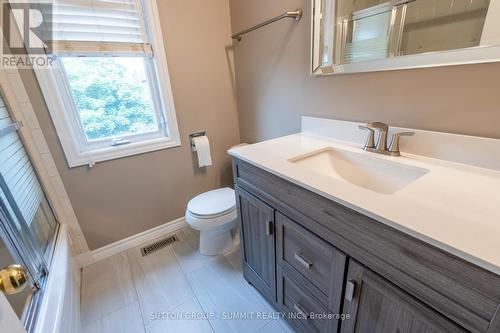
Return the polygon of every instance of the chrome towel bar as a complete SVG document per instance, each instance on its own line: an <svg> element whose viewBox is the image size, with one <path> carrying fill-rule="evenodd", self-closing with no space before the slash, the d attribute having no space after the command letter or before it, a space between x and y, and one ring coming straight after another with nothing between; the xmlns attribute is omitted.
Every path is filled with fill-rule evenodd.
<svg viewBox="0 0 500 333"><path fill-rule="evenodd" d="M231 38L236 40L241 41L243 35L260 28L265 26L282 19L285 18L293 18L297 21L298 21L302 18L303 13L302 9L298 9L294 11L290 11L261 23L254 26L245 30L239 32L232 35Z"/></svg>

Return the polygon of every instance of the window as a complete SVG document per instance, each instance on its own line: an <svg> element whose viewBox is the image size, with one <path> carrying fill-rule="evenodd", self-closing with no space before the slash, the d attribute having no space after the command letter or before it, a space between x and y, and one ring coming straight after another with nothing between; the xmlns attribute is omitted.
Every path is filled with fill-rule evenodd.
<svg viewBox="0 0 500 333"><path fill-rule="evenodd" d="M351 36L345 36L346 43L345 48L344 63L350 63L387 58L389 56L391 29L394 29L393 18L394 13L392 5L382 7L379 5L353 13L351 19L346 19L347 23L347 28L346 33Z"/></svg>
<svg viewBox="0 0 500 333"><path fill-rule="evenodd" d="M56 0L53 9L53 33L52 47L57 57L56 64L51 69L35 68L38 78L70 167L92 163L180 145L179 137L156 5L156 1L126 0L95 0L91 1L71 0Z"/></svg>

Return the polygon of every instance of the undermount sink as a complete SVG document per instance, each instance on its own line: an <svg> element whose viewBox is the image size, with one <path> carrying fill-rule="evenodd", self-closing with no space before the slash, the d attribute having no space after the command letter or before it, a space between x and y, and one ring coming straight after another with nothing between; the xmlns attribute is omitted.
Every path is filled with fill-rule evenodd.
<svg viewBox="0 0 500 333"><path fill-rule="evenodd" d="M421 168L406 165L373 156L367 153L359 153L333 148L327 148L294 158L288 161L301 166L311 171L319 173L383 194L392 194L403 188L426 174L428 170Z"/></svg>

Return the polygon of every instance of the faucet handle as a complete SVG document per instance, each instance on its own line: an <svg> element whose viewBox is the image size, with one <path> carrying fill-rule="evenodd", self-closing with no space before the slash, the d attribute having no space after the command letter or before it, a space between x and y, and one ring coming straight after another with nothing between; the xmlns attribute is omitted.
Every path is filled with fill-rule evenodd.
<svg viewBox="0 0 500 333"><path fill-rule="evenodd" d="M367 124L366 127L379 130L385 132L387 132L389 128L390 127L386 124L382 122L371 122Z"/></svg>
<svg viewBox="0 0 500 333"><path fill-rule="evenodd" d="M416 132L396 132L398 133L394 133L392 139L391 144L389 148L389 151L392 156L400 156L400 137L403 136L414 136Z"/></svg>
<svg viewBox="0 0 500 333"><path fill-rule="evenodd" d="M375 148L375 142L374 138L375 130L372 128L366 126L360 125L359 124L358 128L364 130L368 131L368 136L364 146L364 149L371 148Z"/></svg>

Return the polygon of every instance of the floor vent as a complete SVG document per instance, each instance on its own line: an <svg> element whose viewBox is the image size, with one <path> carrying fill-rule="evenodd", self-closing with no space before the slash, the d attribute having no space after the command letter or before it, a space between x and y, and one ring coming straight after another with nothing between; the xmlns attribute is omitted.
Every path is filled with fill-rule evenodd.
<svg viewBox="0 0 500 333"><path fill-rule="evenodd" d="M177 236L175 234L163 239L158 241L145 247L141 248L141 253L143 257L148 255L165 247L179 240Z"/></svg>

